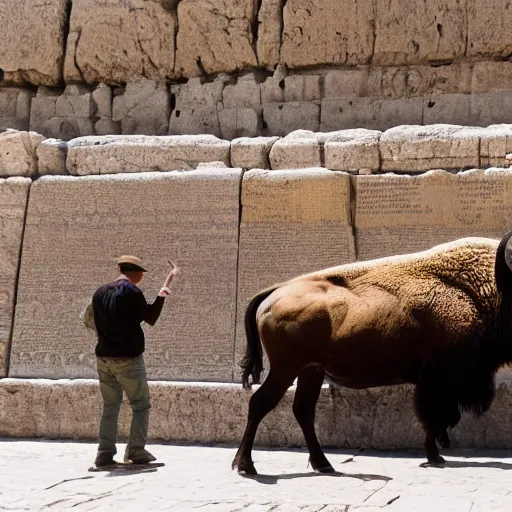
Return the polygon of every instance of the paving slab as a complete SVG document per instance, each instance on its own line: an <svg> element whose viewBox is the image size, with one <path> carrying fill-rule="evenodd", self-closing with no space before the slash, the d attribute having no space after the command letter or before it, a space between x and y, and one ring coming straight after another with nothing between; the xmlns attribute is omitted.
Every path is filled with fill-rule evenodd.
<svg viewBox="0 0 512 512"><path fill-rule="evenodd" d="M444 468L424 466L422 455L414 452L374 452L332 451L327 454L337 471L332 475L315 474L308 465L308 456L305 450L254 450L253 457L260 475L253 479L243 478L230 469L236 446L213 446L152 445L150 449L165 466L150 472L127 471L92 473L87 471L95 455L96 445L92 443L33 441L0 439L2 485L0 489L1 508L8 510L116 510L227 511L375 512L384 510L392 512L429 511L443 512L508 511L512 505L512 497L509 493L512 456L508 451L487 451L459 450L451 452ZM120 454L125 446L118 445Z"/></svg>

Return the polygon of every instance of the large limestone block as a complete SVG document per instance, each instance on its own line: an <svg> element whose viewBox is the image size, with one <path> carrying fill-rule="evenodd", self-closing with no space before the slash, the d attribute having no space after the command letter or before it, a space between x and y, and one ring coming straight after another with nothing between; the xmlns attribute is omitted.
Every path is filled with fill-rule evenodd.
<svg viewBox="0 0 512 512"><path fill-rule="evenodd" d="M221 131L219 114L215 106L200 107L188 107L176 109L172 111L169 126L169 135L198 135L205 134L217 137L221 137Z"/></svg>
<svg viewBox="0 0 512 512"><path fill-rule="evenodd" d="M55 175L65 175L69 174L66 166L67 148L68 150L67 142L62 140L49 138L42 141L38 147L36 152L38 160L38 175L44 175L48 174Z"/></svg>
<svg viewBox="0 0 512 512"><path fill-rule="evenodd" d="M60 378L95 377L94 336L82 324L79 314L97 287L117 277L115 259L119 254L136 253L146 262L149 272L141 286L148 300L154 299L169 269L168 258L180 267L180 274L173 283L171 295L156 326L147 329L146 362L150 379L230 381L232 376L235 318L239 193L241 169L203 169L196 171L78 178L70 177L45 176L34 183L27 216L11 360L11 376Z"/></svg>
<svg viewBox="0 0 512 512"><path fill-rule="evenodd" d="M281 60L291 68L295 67L330 64L339 65L343 64L350 65L365 64L370 62L373 53L374 25L375 19L374 2L370 0L359 0L352 2L342 2L335 0L324 1L312 0L289 0L284 4L283 19L284 23L283 32L283 41L281 49Z"/></svg>
<svg viewBox="0 0 512 512"><path fill-rule="evenodd" d="M380 170L380 164L379 141L382 132L374 130L356 129L351 130L343 130L326 135L324 146L325 161L325 165L328 169L346 171L358 171L361 169L368 169L371 171L376 171Z"/></svg>
<svg viewBox="0 0 512 512"><path fill-rule="evenodd" d="M313 102L290 102L288 103L269 103L263 105L263 121L266 126L265 133L270 136L284 136L294 131L303 129L314 132L319 131L320 125L320 105Z"/></svg>
<svg viewBox="0 0 512 512"><path fill-rule="evenodd" d="M9 364L8 360L11 340L11 330L14 310L18 268L23 232L24 219L29 189L31 180L24 178L0 179L0 313L0 378L6 375Z"/></svg>
<svg viewBox="0 0 512 512"><path fill-rule="evenodd" d="M440 61L451 60L464 57L467 32L467 23L466 2L461 0L432 0L428 2L404 0L376 0L375 31L375 43L373 59L373 63L385 65L399 65L429 61Z"/></svg>
<svg viewBox="0 0 512 512"><path fill-rule="evenodd" d="M497 125L491 125L480 130L480 167L505 167L510 165L506 158L508 154L512 153L512 124L501 124Z"/></svg>
<svg viewBox="0 0 512 512"><path fill-rule="evenodd" d="M37 173L38 167L38 163L36 151L40 143L44 140L43 136L34 132L28 132L13 130L8 130L0 134L0 176L33 176Z"/></svg>
<svg viewBox="0 0 512 512"><path fill-rule="evenodd" d="M282 0L261 0L258 15L258 23L257 54L259 65L270 70L274 69L279 60L281 41L282 23Z"/></svg>
<svg viewBox="0 0 512 512"><path fill-rule="evenodd" d="M500 57L507 58L512 52L512 42L510 36L510 21L512 14L512 4L507 0L488 0L484 2L477 0L467 0L468 22L468 29L467 52L467 57Z"/></svg>
<svg viewBox="0 0 512 512"><path fill-rule="evenodd" d="M471 113L472 99L470 94L446 94L436 95L432 94L424 98L423 109L423 125L448 123L467 126L472 124L472 117Z"/></svg>
<svg viewBox="0 0 512 512"><path fill-rule="evenodd" d="M382 170L418 172L439 168L454 169L460 169L479 166L479 130L453 125L444 125L440 124L427 126L400 126L390 129L383 133L380 139L380 147L382 162Z"/></svg>
<svg viewBox="0 0 512 512"><path fill-rule="evenodd" d="M252 30L253 23L257 23L257 3L253 0L239 0L235 3L231 0L180 0L178 7L179 32L177 38L176 75L187 77L199 76L205 73L210 74L233 71L257 66L257 59L255 51L255 40Z"/></svg>
<svg viewBox="0 0 512 512"><path fill-rule="evenodd" d="M72 140L68 146L67 168L71 174L78 175L157 171L187 170L196 168L199 163L220 161L229 166L230 148L230 143L210 135L166 136L134 136L125 136L84 137Z"/></svg>
<svg viewBox="0 0 512 512"><path fill-rule="evenodd" d="M350 201L350 175L318 168L317 169L265 171L253 170L245 173L242 184L242 217L240 231L239 253L236 364L240 361L245 349L244 313L250 299L254 294L268 286L310 271L355 261L355 250L351 224ZM239 378L239 370L237 366L235 377Z"/></svg>
<svg viewBox="0 0 512 512"><path fill-rule="evenodd" d="M29 130L31 100L34 96L33 92L27 89L17 88L0 88L0 132L8 129L25 130Z"/></svg>
<svg viewBox="0 0 512 512"><path fill-rule="evenodd" d="M512 82L512 62L508 61L497 61L499 62L488 61L478 62L474 63L473 71L471 79L471 92L476 93L481 93L496 90L505 90L510 89L510 85Z"/></svg>
<svg viewBox="0 0 512 512"><path fill-rule="evenodd" d="M65 34L65 26L67 14L67 0L44 0L36 2L29 2L14 0L1 0L0 5L0 19L2 23L2 29L0 33L0 67L7 82L20 83L28 82L35 85L56 85L61 81Z"/></svg>
<svg viewBox="0 0 512 512"><path fill-rule="evenodd" d="M320 131L325 132L356 128L363 128L373 130L385 130L400 125L408 125L421 124L423 119L423 98L419 97L395 99L391 98L382 98L360 97L361 98L323 99L321 106L321 118Z"/></svg>
<svg viewBox="0 0 512 512"><path fill-rule="evenodd" d="M305 130L297 130L282 138L277 141L273 145L269 155L270 163L272 169L296 169L314 167L323 167L323 161L322 155L324 135Z"/></svg>
<svg viewBox="0 0 512 512"><path fill-rule="evenodd" d="M512 90L494 90L486 93L474 94L471 95L471 124L478 126L487 126L492 124L509 123L512 118Z"/></svg>
<svg viewBox="0 0 512 512"><path fill-rule="evenodd" d="M357 236L358 259L363 260L424 250L435 245L464 237L482 236L500 239L510 226L512 215L512 172L508 170L489 169L485 170L474 170L453 174L442 170L431 171L419 176L408 176L391 174L355 177L356 201L355 225Z"/></svg>
<svg viewBox="0 0 512 512"><path fill-rule="evenodd" d="M121 123L122 135L142 134L145 135L166 135L168 132L170 111L169 98L169 92L166 83L162 82L158 83L151 80L146 80L127 84L124 94L116 96L113 101L113 121Z"/></svg>
<svg viewBox="0 0 512 512"><path fill-rule="evenodd" d="M245 137L254 137L258 135L261 125L259 112L256 111L252 108L226 108L228 109L223 109L218 112L219 125L221 133L221 137L228 140L232 140L236 138Z"/></svg>
<svg viewBox="0 0 512 512"><path fill-rule="evenodd" d="M233 166L248 169L255 169L257 168L266 169L270 168L269 154L275 142L279 140L279 137L243 137L232 140L231 145L231 162Z"/></svg>
<svg viewBox="0 0 512 512"><path fill-rule="evenodd" d="M42 134L46 136L51 136L48 132L48 124L56 115L56 104L61 93L59 90L45 87L39 87L36 96L32 99L30 113L30 131L34 131Z"/></svg>
<svg viewBox="0 0 512 512"><path fill-rule="evenodd" d="M174 42L176 27L176 19L174 1L166 2L158 0L73 0L64 71L64 77L67 82L80 81L95 83L119 84L143 78L154 80L163 80L173 76L174 64Z"/></svg>

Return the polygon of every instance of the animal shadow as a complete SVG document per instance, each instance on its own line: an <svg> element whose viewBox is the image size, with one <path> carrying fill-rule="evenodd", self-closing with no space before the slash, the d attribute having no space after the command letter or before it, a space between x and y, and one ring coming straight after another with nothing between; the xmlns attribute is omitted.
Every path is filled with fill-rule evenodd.
<svg viewBox="0 0 512 512"><path fill-rule="evenodd" d="M446 461L446 464L434 464L424 463L420 464L420 467L425 468L441 469L450 468L488 468L506 470L512 470L512 463L507 463L495 461L482 462L460 461Z"/></svg>
<svg viewBox="0 0 512 512"><path fill-rule="evenodd" d="M377 480L387 482L393 479L391 477L380 475L367 474L345 473L336 471L331 473L318 473L314 472L294 473L274 475L264 474L260 474L252 476L245 476L260 483L268 485L275 485L280 480L289 480L299 478L324 477L334 478L338 477L353 478L359 479L365 481L370 481Z"/></svg>

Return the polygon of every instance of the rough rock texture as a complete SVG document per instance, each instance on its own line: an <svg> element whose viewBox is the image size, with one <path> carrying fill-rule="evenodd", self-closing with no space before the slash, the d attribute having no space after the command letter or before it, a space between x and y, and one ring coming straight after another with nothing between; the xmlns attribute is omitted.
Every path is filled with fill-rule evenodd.
<svg viewBox="0 0 512 512"><path fill-rule="evenodd" d="M276 136L284 136L296 130L306 130L314 132L319 131L320 125L320 106L313 102L290 102L288 103L269 103L263 105L263 120L266 126L266 134Z"/></svg>
<svg viewBox="0 0 512 512"><path fill-rule="evenodd" d="M38 166L36 151L40 143L44 140L43 136L33 132L26 132L14 130L8 130L0 134L0 176L32 176L36 174Z"/></svg>
<svg viewBox="0 0 512 512"><path fill-rule="evenodd" d="M5 377L9 364L9 357L11 337L11 331L15 301L15 294L19 259L22 240L24 219L28 194L31 181L26 178L0 179L0 217L2 221L0 225L0 293L1 297L0 306L0 377Z"/></svg>
<svg viewBox="0 0 512 512"><path fill-rule="evenodd" d="M424 250L438 244L469 236L482 236L500 239L509 227L512 216L512 174L509 170L490 169L485 170L475 170L454 174L439 170L429 172L419 176L403 176L390 174L375 176L358 176L354 178L356 198L355 229L357 236L358 260L367 260L375 258Z"/></svg>
<svg viewBox="0 0 512 512"><path fill-rule="evenodd" d="M388 130L381 135L380 142L380 148L382 160L382 171L408 171L412 172L440 168L460 170L464 168L479 166L479 130L453 125L432 125L430 126L401 126Z"/></svg>
<svg viewBox="0 0 512 512"><path fill-rule="evenodd" d="M13 87L0 89L0 132L8 129L25 130L29 129L31 102L34 94L31 90Z"/></svg>
<svg viewBox="0 0 512 512"><path fill-rule="evenodd" d="M69 174L66 167L66 160L68 147L67 142L57 139L48 138L43 141L38 147L36 152L38 160L38 174L43 175L49 174L52 175L65 175Z"/></svg>
<svg viewBox="0 0 512 512"><path fill-rule="evenodd" d="M174 68L174 46L176 18L172 1L148 0L73 0L64 71L65 81L84 81L90 83L99 83L118 84L141 78L160 80L172 77Z"/></svg>
<svg viewBox="0 0 512 512"><path fill-rule="evenodd" d="M348 174L329 171L324 169L304 169L275 171L252 170L245 173L242 184L242 213L239 248L238 297L235 362L239 362L245 350L244 312L252 295L266 287L306 272L354 261L355 250L350 217L350 178ZM239 379L239 368L236 368L235 378Z"/></svg>
<svg viewBox="0 0 512 512"><path fill-rule="evenodd" d="M98 286L116 277L115 258L121 254L134 253L146 261L150 271L141 286L149 301L154 299L168 271L168 257L178 265L180 272L172 285L172 293L157 324L147 330L146 362L150 379L230 381L232 376L235 317L239 194L241 169L202 169L197 171L78 178L74 177L43 177L33 184L27 217L11 356L11 376L60 378L95 377L94 336L81 322L78 316Z"/></svg>
<svg viewBox="0 0 512 512"><path fill-rule="evenodd" d="M62 80L62 64L64 48L67 0L44 0L36 2L22 2L15 0L1 0L0 5L0 18L2 26L0 33L0 68L6 82L21 84L28 82L35 85L56 85Z"/></svg>
<svg viewBox="0 0 512 512"><path fill-rule="evenodd" d="M317 407L316 428L320 443L325 447L372 449L421 449L423 444L423 432L413 413L413 391L411 386L400 386L362 390L324 386L321 391ZM101 412L101 399L97 381L81 379L72 380L10 379L0 381L0 436L96 440L98 423ZM184 383L155 381L150 383L152 406L149 433L150 440L179 441L190 443L232 443L242 437L246 419L248 402L252 393L232 384ZM454 447L510 448L510 407L512 387L510 372L503 370L498 374L496 399L490 410L478 421L464 414L462 421L450 434ZM304 439L292 412L295 387L286 393L278 407L265 418L258 429L256 445L283 447L305 446ZM130 413L129 405L126 400L121 408L119 437L125 441L129 431Z"/></svg>
<svg viewBox="0 0 512 512"><path fill-rule="evenodd" d="M352 65L369 63L372 57L374 32L373 27L375 16L373 0L357 0L353 2L321 2L313 0L288 0L284 5L283 16L284 24L281 54L281 60L291 68L305 66L328 64L341 64Z"/></svg>
<svg viewBox="0 0 512 512"><path fill-rule="evenodd" d="M254 46L255 41L252 31L252 24L257 21L257 2L253 0L239 0L235 2L228 0L180 0L178 7L179 31L177 37L177 51L175 72L179 76L191 77L206 74L226 72L257 66L257 59Z"/></svg>
<svg viewBox="0 0 512 512"><path fill-rule="evenodd" d="M253 108L229 108L218 111L219 124L221 137L225 139L230 140L241 137L256 137L260 131L260 116Z"/></svg>
<svg viewBox="0 0 512 512"><path fill-rule="evenodd" d="M323 156L322 149L324 135L305 130L297 130L280 139L273 145L269 155L270 163L272 169L296 169L323 166Z"/></svg>
<svg viewBox="0 0 512 512"><path fill-rule="evenodd" d="M166 135L168 132L170 111L169 96L168 88L166 82L144 81L127 84L124 94L116 96L113 101L113 113L112 117L113 121L121 123L121 131L123 135L141 134L148 135Z"/></svg>
<svg viewBox="0 0 512 512"><path fill-rule="evenodd" d="M491 125L484 129L480 130L480 167L501 167L510 166L505 157L512 152L512 125Z"/></svg>
<svg viewBox="0 0 512 512"><path fill-rule="evenodd" d="M208 162L221 161L229 165L230 143L210 135L194 136L133 136L84 137L71 141L68 146L67 169L72 174L79 175L136 172L182 170L195 169L200 162Z"/></svg>
<svg viewBox="0 0 512 512"><path fill-rule="evenodd" d="M467 51L466 53L468 57L481 57L483 56L508 58L512 52L512 42L510 38L509 21L512 14L512 5L506 0L489 0L485 2L478 0L466 0L467 4L468 18L468 32Z"/></svg>
<svg viewBox="0 0 512 512"><path fill-rule="evenodd" d="M427 3L418 1L400 0L376 0L375 31L376 35L373 62L386 65L414 63L428 61L444 61L464 57L467 32L466 0L432 0Z"/></svg>
<svg viewBox="0 0 512 512"><path fill-rule="evenodd" d="M325 167L333 170L348 171L358 171L361 169L368 169L371 171L376 171L380 170L380 164L379 141L382 132L362 129L356 129L352 130L344 130L326 134L324 146L325 163Z"/></svg>
<svg viewBox="0 0 512 512"><path fill-rule="evenodd" d="M248 169L270 169L269 155L273 146L280 137L256 137L252 138L238 138L231 141L231 162L233 166Z"/></svg>
<svg viewBox="0 0 512 512"><path fill-rule="evenodd" d="M258 62L260 66L273 70L279 60L281 42L282 22L282 10L283 0L261 0L258 16L258 28L257 51Z"/></svg>

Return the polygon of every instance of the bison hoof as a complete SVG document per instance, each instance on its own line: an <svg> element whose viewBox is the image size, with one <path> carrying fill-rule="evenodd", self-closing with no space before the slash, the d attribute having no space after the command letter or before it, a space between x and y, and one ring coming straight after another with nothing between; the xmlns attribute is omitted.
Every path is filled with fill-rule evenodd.
<svg viewBox="0 0 512 512"><path fill-rule="evenodd" d="M232 469L233 469L237 468L238 474L242 476L255 476L258 474L252 462L247 463L245 462L238 462L235 460L232 464Z"/></svg>
<svg viewBox="0 0 512 512"><path fill-rule="evenodd" d="M428 459L428 463L431 464L443 464L445 463L445 459L441 456L439 455Z"/></svg>
<svg viewBox="0 0 512 512"><path fill-rule="evenodd" d="M334 473L335 471L333 467L329 465L329 466L324 467L320 468L316 468L313 470L317 473L325 474Z"/></svg>

